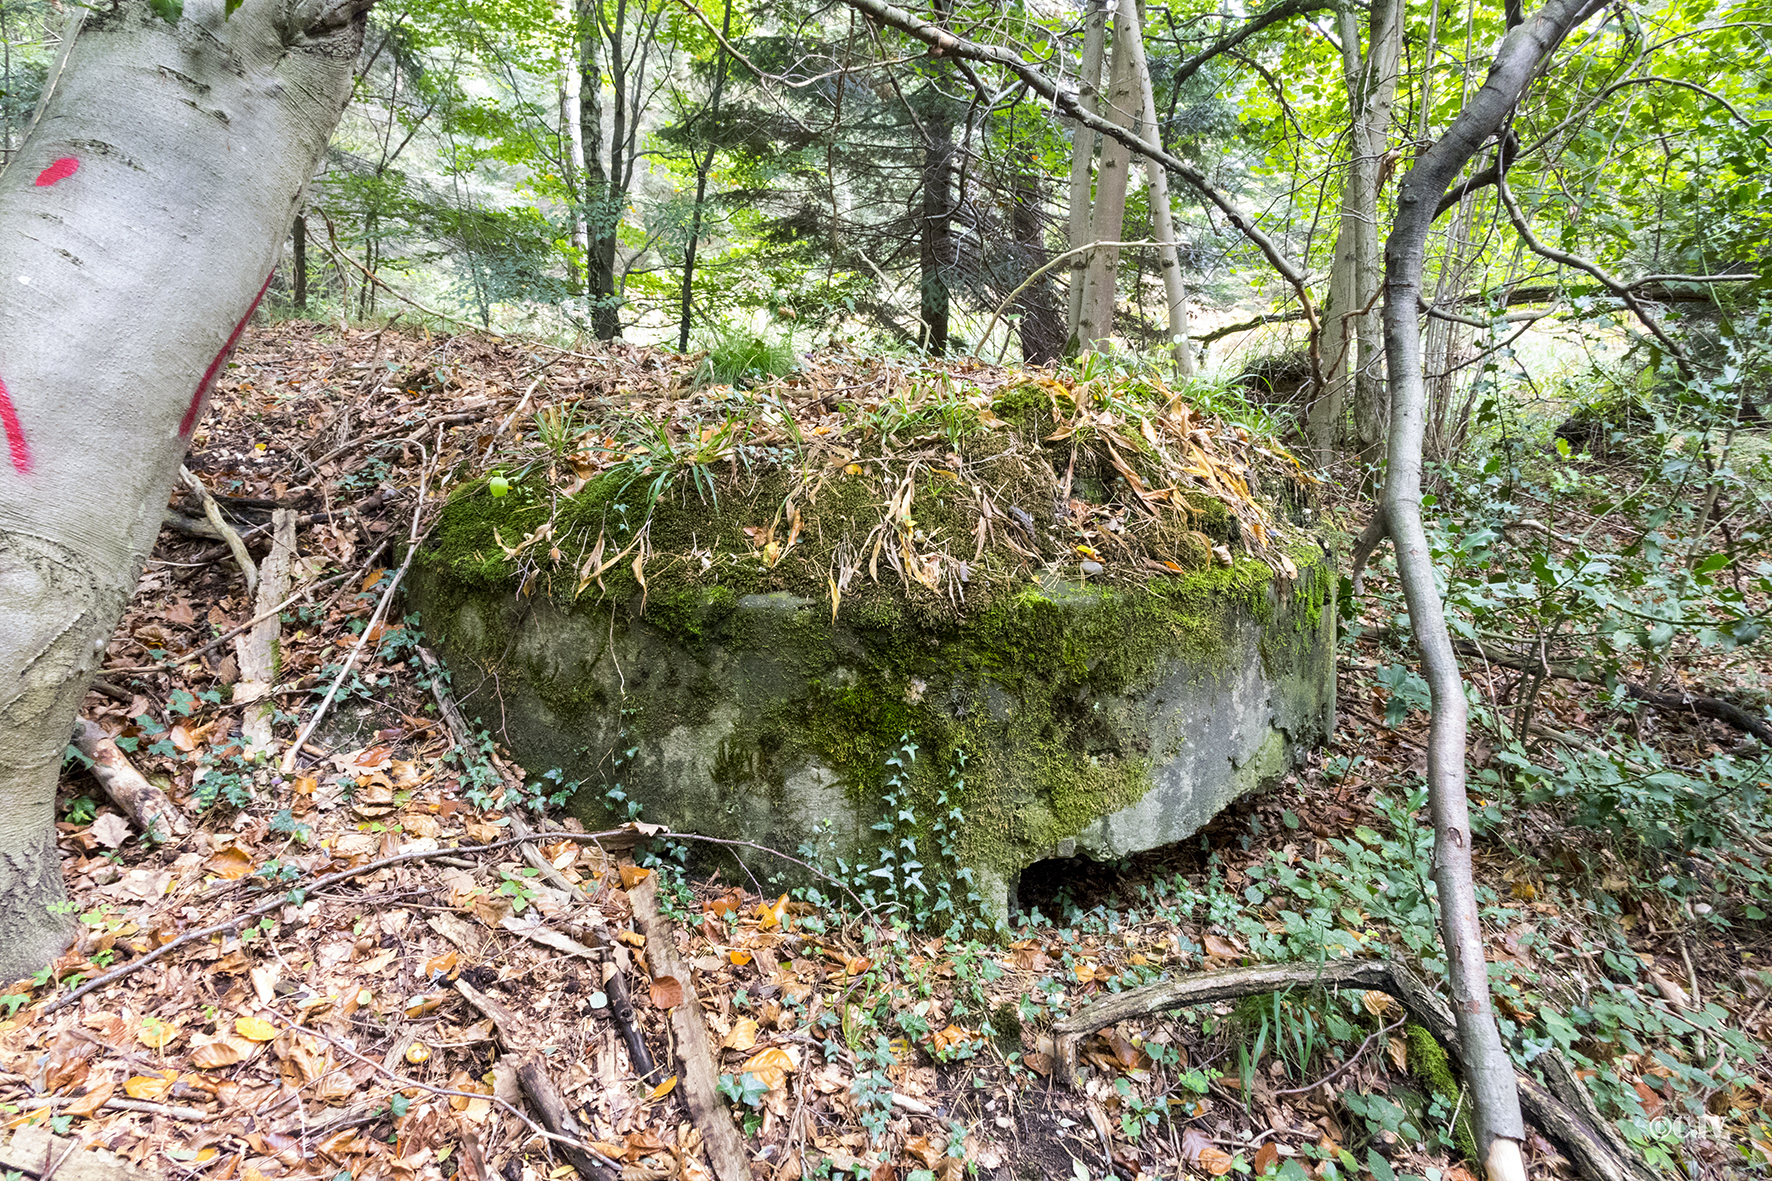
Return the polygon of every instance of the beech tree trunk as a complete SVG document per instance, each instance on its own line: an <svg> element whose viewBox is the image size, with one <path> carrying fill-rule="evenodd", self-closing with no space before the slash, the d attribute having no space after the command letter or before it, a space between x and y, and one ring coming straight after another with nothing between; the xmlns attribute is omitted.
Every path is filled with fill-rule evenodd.
<svg viewBox="0 0 1772 1181"><path fill-rule="evenodd" d="M1116 303L1119 247L1097 246L1088 253L1082 302L1074 351L1085 352L1101 347L1111 335ZM1120 140L1109 138L1102 145L1088 242L1108 242L1121 240L1132 150ZM1116 126L1129 129L1136 125L1141 108L1132 45L1135 17L1130 0L1121 0L1114 15L1114 34L1110 80L1103 114Z"/></svg>
<svg viewBox="0 0 1772 1181"><path fill-rule="evenodd" d="M1548 0L1542 10L1503 37L1485 82L1455 118L1444 135L1420 156L1399 187L1396 218L1386 244L1383 322L1391 402L1387 476L1380 510L1396 549L1399 572L1432 701L1428 757L1429 797L1435 833L1434 871L1450 985L1476 1123L1476 1138L1492 1181L1523 1181L1525 1174L1519 1146L1525 1135L1514 1070L1494 1020L1480 916L1472 879L1472 847L1465 777L1467 709L1463 683L1448 631L1421 514L1421 479L1426 400L1421 355L1420 306L1426 242L1439 200L1471 158L1498 132L1542 63L1573 27L1604 5L1604 0Z"/></svg>
<svg viewBox="0 0 1772 1181"><path fill-rule="evenodd" d="M154 15L146 0L120 0L102 9L80 9L53 71L43 116L0 181L0 420L8 444L0 462L0 878L0 981L28 976L52 960L68 942L69 922L51 907L65 899L52 822L57 773L83 698L157 534L167 497L217 374L265 288L308 181L347 100L369 0L249 0L229 18L222 0L189 0L176 27Z"/></svg>
<svg viewBox="0 0 1772 1181"><path fill-rule="evenodd" d="M1076 120L1071 120L1073 147L1070 181L1068 248L1075 251L1090 241L1092 172L1097 134ZM1106 38L1107 11L1105 0L1088 0L1085 16L1085 29L1078 85L1078 102L1090 114L1099 112L1099 93ZM1077 254L1071 263L1066 338L1075 341L1081 313L1087 262L1086 254Z"/></svg>
<svg viewBox="0 0 1772 1181"><path fill-rule="evenodd" d="M570 28L571 49L562 72L560 92L560 125L564 140L563 180L569 197L570 239L577 255L577 261L569 266L568 282L575 296L584 294L584 263L589 253L590 242L586 226L584 202L584 179L586 175L586 156L583 130L582 71L580 62L584 37L577 9L570 0L560 0L561 15Z"/></svg>
<svg viewBox="0 0 1772 1181"><path fill-rule="evenodd" d="M1181 269L1169 193L1167 169L1146 155L1144 162L1150 192L1149 196L1154 235L1160 246L1159 255L1165 294L1170 347L1179 375L1190 379L1196 371L1191 347L1186 288ZM1133 9L1130 47L1141 93L1141 137L1155 144L1163 143L1154 98L1153 81L1143 41L1142 21Z"/></svg>
<svg viewBox="0 0 1772 1181"><path fill-rule="evenodd" d="M1362 61L1356 53L1349 63L1348 92L1358 114L1353 123L1354 237L1352 295L1357 304L1351 308L1357 351L1353 382L1355 432L1364 458L1375 459L1384 441L1387 416L1387 390L1383 374L1384 354L1382 322L1375 304L1383 275L1378 214L1381 162L1386 152L1400 61L1403 22L1401 0L1376 0L1371 4L1366 53ZM1348 32L1357 50L1359 30L1358 20L1343 13L1344 43Z"/></svg>

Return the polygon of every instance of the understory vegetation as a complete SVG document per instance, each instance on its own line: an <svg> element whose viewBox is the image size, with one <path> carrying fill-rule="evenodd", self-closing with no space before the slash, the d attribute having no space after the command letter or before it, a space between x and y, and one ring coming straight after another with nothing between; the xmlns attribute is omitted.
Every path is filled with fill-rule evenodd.
<svg viewBox="0 0 1772 1181"><path fill-rule="evenodd" d="M189 469L84 706L55 806L76 942L34 978L0 982L0 1109L13 1129L75 1135L180 1181L562 1181L1011 1181L1243 1176L1291 1181L1477 1181L1484 1125L1443 1010L1456 993L1435 880L1436 789L1464 769L1481 947L1506 1059L1623 1170L1598 1169L1566 1128L1530 1117L1523 1149L1531 1181L1728 1181L1772 1172L1772 241L1768 0L1590 4L1436 193L1410 188L1546 10L1394 0L1062 5L691 0L384 0L374 7L350 105L185 459ZM1255 787L1183 841L1107 864L1074 855L1086 826L1145 801L1160 756L1113 712L1173 652L1221 670L1244 622L1267 685L1333 651L1334 708L1320 749L1276 725L1232 772ZM35 160L34 111L70 54L60 0L0 5L0 166ZM698 725L728 728L687 821L646 802ZM1067 1021L1216 972L1269 984L1122 1014L1069 1040ZM773 690L761 651L816 688L750 717L695 675L723 661L754 700ZM774 840L712 835L739 782L763 785ZM1462 680L1436 703L1423 670L1437 592ZM1372 543L1408 509L1419 450L1425 554ZM193 37L240 6L152 0L152 16ZM286 596L248 590L280 527L293 542ZM1432 208L1422 262L1385 236L1407 211ZM745 599L787 603L779 630L736 639ZM170 803L148 824L114 786L123 767ZM860 844L833 835L837 799L868 808ZM630 625L683 659L624 662ZM1394 966L1393 990L1334 983L1348 967ZM269 623L263 680L247 676L248 638ZM1429 753L1451 716L1469 716L1465 745ZM1091 624L1056 608L1060 594L1100 607Z"/></svg>

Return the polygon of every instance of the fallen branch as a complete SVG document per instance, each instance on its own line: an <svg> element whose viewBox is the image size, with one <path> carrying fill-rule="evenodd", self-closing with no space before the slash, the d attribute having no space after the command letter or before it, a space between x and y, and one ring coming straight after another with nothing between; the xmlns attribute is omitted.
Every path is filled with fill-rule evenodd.
<svg viewBox="0 0 1772 1181"><path fill-rule="evenodd" d="M520 1036L521 1028L515 1016L499 1002L481 992L466 981L458 978L454 984L464 998L494 1024L499 1040L508 1054L518 1056L517 1074L523 1090L537 1110L545 1127L559 1139L554 1141L568 1160L582 1175L595 1181L616 1181L620 1176L619 1165L584 1146L585 1135L546 1070L544 1057L538 1048L524 1045Z"/></svg>
<svg viewBox="0 0 1772 1181"><path fill-rule="evenodd" d="M186 467L181 466L180 471L182 477L202 502L207 520L227 544L244 576L249 596L256 590L258 575L257 570L239 534L222 516L219 504L199 478Z"/></svg>
<svg viewBox="0 0 1772 1181"><path fill-rule="evenodd" d="M370 618L319 706L282 758L281 769L286 775L292 771L302 748L323 718L369 638L375 633L411 563L416 556L425 504L426 481L429 463L421 470L416 504L414 510L407 553L383 594Z"/></svg>
<svg viewBox="0 0 1772 1181"><path fill-rule="evenodd" d="M1321 964L1266 965L1197 974L1103 997L1054 1024L1054 1076L1062 1086L1077 1088L1078 1047L1088 1035L1121 1021L1175 1008L1299 988L1356 988L1383 992L1400 1001L1412 1019L1429 1031L1462 1073L1463 1053L1455 1019L1440 997L1414 973L1400 964L1373 960L1339 960ZM1582 1175L1592 1181L1654 1181L1654 1174L1629 1151L1590 1102L1569 1103L1529 1076L1519 1073L1516 1079L1524 1111L1574 1163ZM1544 1056L1567 1076L1559 1086L1582 1088L1554 1051ZM1547 1066L1547 1074L1556 1079L1559 1072Z"/></svg>
<svg viewBox="0 0 1772 1181"><path fill-rule="evenodd" d="M1772 725L1741 708L1721 699L1696 694L1656 692L1631 682L1619 681L1620 685L1631 699L1657 708L1683 710L1724 722L1738 730L1752 735L1764 743L1772 746ZM1521 671L1593 686L1608 687L1606 680L1546 661L1488 651L1469 641L1459 640L1454 645L1462 654L1480 657L1490 663Z"/></svg>
<svg viewBox="0 0 1772 1181"><path fill-rule="evenodd" d="M275 710L271 697L279 661L280 612L273 609L278 601L288 594L295 554L295 514L289 509L277 509L273 514L274 534L272 549L262 567L256 602L258 623L235 640L239 678L233 688L232 701L246 706L242 722L242 743L248 754L269 753L272 737L272 720Z"/></svg>
<svg viewBox="0 0 1772 1181"><path fill-rule="evenodd" d="M646 955L653 978L674 977L682 988L682 1001L668 1011L681 1069L680 1090L709 1155L710 1164L718 1181L749 1181L751 1175L748 1157L727 1109L717 1090L718 1067L704 1027L700 1001L694 989L689 967L680 960L675 947L673 926L657 906L657 874L650 874L628 891L636 922L646 940Z"/></svg>
<svg viewBox="0 0 1772 1181"><path fill-rule="evenodd" d="M90 771L110 798L150 840L160 843L189 833L190 825L177 805L159 788L145 778L104 730L89 719L80 718L72 740L77 749L91 761Z"/></svg>

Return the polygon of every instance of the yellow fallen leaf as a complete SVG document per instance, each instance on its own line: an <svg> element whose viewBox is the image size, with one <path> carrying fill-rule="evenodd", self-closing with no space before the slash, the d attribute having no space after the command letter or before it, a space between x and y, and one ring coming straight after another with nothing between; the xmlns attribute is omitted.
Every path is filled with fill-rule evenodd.
<svg viewBox="0 0 1772 1181"><path fill-rule="evenodd" d="M652 1102L660 1099L670 1094L676 1086L678 1076L673 1074L649 1093L647 1102Z"/></svg>
<svg viewBox="0 0 1772 1181"><path fill-rule="evenodd" d="M753 1049L758 1038L759 1026L755 1018L741 1017L734 1023L733 1027L722 1043L723 1048L730 1049L743 1053Z"/></svg>
<svg viewBox="0 0 1772 1181"><path fill-rule="evenodd" d="M771 1047L756 1053L740 1067L740 1072L753 1074L771 1091L779 1089L785 1084L787 1074L796 1070L797 1066L791 1054L785 1048Z"/></svg>
<svg viewBox="0 0 1772 1181"><path fill-rule="evenodd" d="M149 1075L135 1076L126 1080L124 1084L125 1095L132 1099L147 1101L158 1100L168 1092L179 1077L178 1072L170 1071L162 1075Z"/></svg>
<svg viewBox="0 0 1772 1181"><path fill-rule="evenodd" d="M234 1024L236 1032L242 1036L256 1042L267 1042L275 1039L279 1032L276 1026L259 1017L243 1017L237 1019Z"/></svg>
<svg viewBox="0 0 1772 1181"><path fill-rule="evenodd" d="M236 847L228 847L217 852L205 862L206 867L220 877L227 880L238 880L250 873L253 867L250 855Z"/></svg>
<svg viewBox="0 0 1772 1181"><path fill-rule="evenodd" d="M754 959L751 952L735 949L729 952L729 960L735 966L744 966L749 964Z"/></svg>

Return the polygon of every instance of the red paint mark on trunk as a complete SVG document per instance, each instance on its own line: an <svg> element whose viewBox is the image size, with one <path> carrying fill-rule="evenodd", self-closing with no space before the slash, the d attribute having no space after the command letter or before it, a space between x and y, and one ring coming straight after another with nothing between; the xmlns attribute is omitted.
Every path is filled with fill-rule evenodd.
<svg viewBox="0 0 1772 1181"><path fill-rule="evenodd" d="M181 437L188 437L200 416L207 396L227 357L242 334L247 323L267 290L274 274L274 270L267 278L221 349L213 359L193 394L186 412L180 424L179 433Z"/></svg>
<svg viewBox="0 0 1772 1181"><path fill-rule="evenodd" d="M0 424L4 429L8 441L11 459L14 467L21 474L27 474L31 470L32 462L30 448L3 380L0 380Z"/></svg>
<svg viewBox="0 0 1772 1181"><path fill-rule="evenodd" d="M50 186L75 173L79 167L79 160L73 157L63 157L55 161L38 175L34 185L41 187Z"/></svg>

